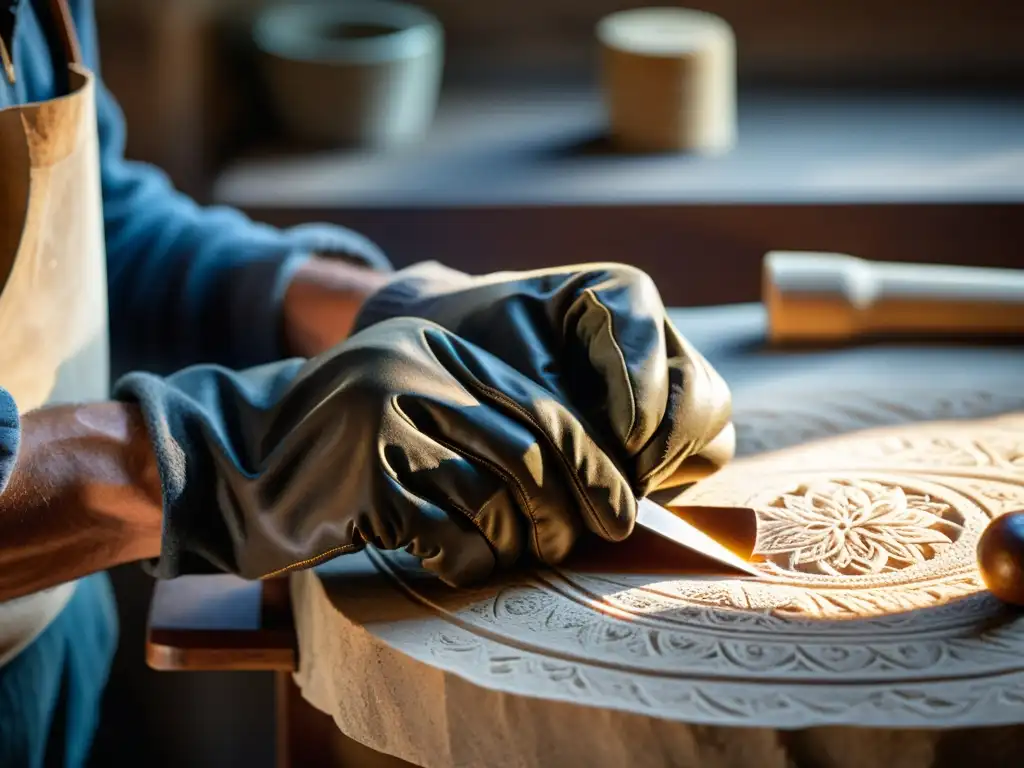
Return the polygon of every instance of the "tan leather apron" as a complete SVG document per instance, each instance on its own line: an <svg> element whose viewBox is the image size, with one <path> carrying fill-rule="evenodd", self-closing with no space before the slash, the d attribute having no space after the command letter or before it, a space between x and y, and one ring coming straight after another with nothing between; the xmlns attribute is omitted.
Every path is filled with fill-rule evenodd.
<svg viewBox="0 0 1024 768"><path fill-rule="evenodd" d="M109 393L109 375L107 291L94 77L83 65L72 18L64 0L51 0L50 5L68 62L69 93L51 101L0 109L0 362L0 385L12 394L21 413L49 404L106 399ZM0 605L0 665L18 653L58 615L75 589L72 583Z"/></svg>

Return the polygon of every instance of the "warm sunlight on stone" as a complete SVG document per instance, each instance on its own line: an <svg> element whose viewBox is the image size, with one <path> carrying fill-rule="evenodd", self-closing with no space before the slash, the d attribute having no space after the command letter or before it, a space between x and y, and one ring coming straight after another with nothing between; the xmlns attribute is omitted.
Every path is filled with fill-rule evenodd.
<svg viewBox="0 0 1024 768"><path fill-rule="evenodd" d="M956 541L962 529L962 518L951 503L933 500L927 494L907 493L903 487L872 482L836 482L826 480L799 485L793 492L784 494L770 507L760 510L757 553L788 570L837 576L869 575L890 572L922 563L940 554Z"/></svg>
<svg viewBox="0 0 1024 768"><path fill-rule="evenodd" d="M699 604L713 610L738 608L782 615L834 619L854 619L932 608L985 590L974 555L980 535L992 518L1024 505L1024 428L1019 411L994 418L934 421L858 430L740 459L711 478L680 495L673 503L753 507L758 517L755 556L765 577L757 583L671 581L641 588L684 603Z"/></svg>
<svg viewBox="0 0 1024 768"><path fill-rule="evenodd" d="M643 717L671 719L674 734L680 722L731 727L731 733L837 725L923 729L1018 724L1023 691L1024 617L985 589L976 560L977 543L990 521L1024 505L1024 395L1017 376L1002 388L896 390L886 382L872 395L859 391L801 392L787 386L774 402L759 390L735 408L737 459L677 497L679 516L714 509L698 523L720 541L753 556L758 579L737 578L697 555L638 526L624 543L606 544L591 536L558 568L521 568L471 590L452 590L422 570L411 556L369 549L327 569L298 573L293 582L305 695L317 696L326 711L352 703L350 692L372 678L383 692L414 692L407 700L412 714L443 685L446 712L456 698L470 708L480 705L476 694L499 697L533 730L565 717L567 701L593 709L618 743L630 744ZM886 760L852 761L849 765L889 765ZM436 733L432 719L420 731L426 737Z"/></svg>

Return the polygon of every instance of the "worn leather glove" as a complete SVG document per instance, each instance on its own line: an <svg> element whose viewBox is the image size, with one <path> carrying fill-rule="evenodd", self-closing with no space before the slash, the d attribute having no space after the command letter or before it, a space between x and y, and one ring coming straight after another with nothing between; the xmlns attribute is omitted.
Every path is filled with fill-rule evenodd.
<svg viewBox="0 0 1024 768"><path fill-rule="evenodd" d="M152 568L158 577L225 569L251 579L308 566L370 544L386 549L405 548L451 585L464 585L488 576L496 566L509 566L528 551L547 564L561 561L586 529L612 542L630 534L637 509L628 483L566 404L492 355L427 321L403 318L377 324L319 358L271 365L238 373L214 366L195 367L166 378L145 374L131 374L116 386L117 397L140 403L157 452L164 493L165 517L161 558Z"/></svg>
<svg viewBox="0 0 1024 768"><path fill-rule="evenodd" d="M413 316L433 321L493 354L580 411L589 429L623 467L637 496L645 496L656 489L692 481L717 469L732 457L734 448L730 393L724 381L671 324L653 280L641 270L621 264L592 264L523 272L504 272L475 277L429 262L402 270L365 304L355 324L358 330L390 317Z"/></svg>

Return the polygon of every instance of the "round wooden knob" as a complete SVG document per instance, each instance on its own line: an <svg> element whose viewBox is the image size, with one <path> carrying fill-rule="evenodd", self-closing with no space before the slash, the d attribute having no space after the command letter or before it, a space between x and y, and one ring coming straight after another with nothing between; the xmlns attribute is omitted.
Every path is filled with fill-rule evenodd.
<svg viewBox="0 0 1024 768"><path fill-rule="evenodd" d="M978 548L979 567L986 586L997 598L1013 605L1024 606L1024 511L1018 511L1001 515L988 524L979 541Z"/></svg>
<svg viewBox="0 0 1024 768"><path fill-rule="evenodd" d="M596 30L602 53L602 73L612 141L628 151L687 151L717 153L729 149L734 144L736 129L735 43L732 29L723 19L708 13L678 8L641 8L612 14L601 20Z"/></svg>

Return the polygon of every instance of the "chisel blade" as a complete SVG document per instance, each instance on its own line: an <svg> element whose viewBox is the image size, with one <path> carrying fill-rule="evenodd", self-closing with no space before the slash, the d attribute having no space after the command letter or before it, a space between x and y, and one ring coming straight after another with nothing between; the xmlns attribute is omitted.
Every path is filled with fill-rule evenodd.
<svg viewBox="0 0 1024 768"><path fill-rule="evenodd" d="M648 499L642 499L638 502L637 513L637 524L657 535L690 550L697 552L748 576L759 577L759 573L752 565L712 538L667 509Z"/></svg>

